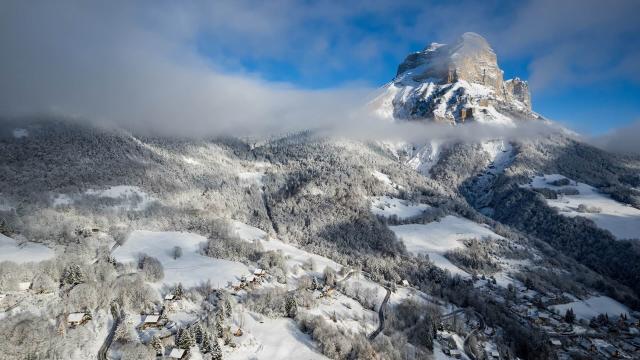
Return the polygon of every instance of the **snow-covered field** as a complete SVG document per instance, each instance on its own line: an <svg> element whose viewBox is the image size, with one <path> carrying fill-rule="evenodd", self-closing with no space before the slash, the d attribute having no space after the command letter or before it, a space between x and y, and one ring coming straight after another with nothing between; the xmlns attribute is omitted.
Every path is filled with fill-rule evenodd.
<svg viewBox="0 0 640 360"><path fill-rule="evenodd" d="M570 308L572 308L575 314L577 319L583 319L588 320L600 314L608 314L609 317L617 318L621 314L629 314L629 309L624 305L613 299L606 296L596 296L587 299L564 304L551 306L551 308L557 310L559 314L563 315Z"/></svg>
<svg viewBox="0 0 640 360"><path fill-rule="evenodd" d="M453 274L458 274L464 276L468 276L468 274L456 266L443 256L447 251L463 247L461 240L474 238L479 239L486 237L497 238L501 237L482 225L478 224L466 219L449 215L440 220L426 224L409 224L389 227L395 233L397 237L403 241L408 251L417 254L428 254L430 258L436 266L449 270Z"/></svg>
<svg viewBox="0 0 640 360"><path fill-rule="evenodd" d="M547 199L547 202L550 206L558 208L561 214L572 217L577 216L582 216L593 220L598 227L608 230L618 239L640 239L640 210L634 208L611 199L608 195L598 192L598 190L586 184L577 182L570 180L570 185L564 186L555 186L548 183L565 178L564 176L557 174L537 176L532 179L531 183L525 186L532 188L546 188L554 190L559 190L565 188L571 188L575 189L580 193L577 195L558 195L558 199ZM579 205L584 205L590 208L598 208L600 213L582 212L577 211Z"/></svg>
<svg viewBox="0 0 640 360"><path fill-rule="evenodd" d="M396 216L400 219L404 219L414 217L421 214L430 208L430 206L425 204L414 203L404 200L386 196L379 197L372 197L371 211L376 215L385 217Z"/></svg>
<svg viewBox="0 0 640 360"><path fill-rule="evenodd" d="M0 262L5 261L11 261L17 263L38 262L52 258L55 255L53 250L41 244L30 242L26 242L19 245L15 240L4 235L0 234Z"/></svg>
<svg viewBox="0 0 640 360"><path fill-rule="evenodd" d="M225 346L224 359L237 360L253 359L260 360L270 360L275 359L290 360L305 359L303 360L324 359L328 359L316 349L315 345L309 336L301 332L293 320L284 318L272 319L253 313L247 313L243 318L243 335L234 339L238 347L229 351Z"/></svg>
<svg viewBox="0 0 640 360"><path fill-rule="evenodd" d="M135 231L129 237L124 244L116 249L113 254L116 260L124 263L137 262L139 254L143 253L156 258L161 262L164 268L164 278L161 283L169 285L181 283L186 287L191 287L210 280L212 285L216 287L225 287L227 283L239 280L243 276L251 274L249 270L243 263L213 258L200 254L201 245L208 239L200 235L183 232L169 232ZM172 256L172 250L177 246L181 247L183 255L176 259Z"/></svg>

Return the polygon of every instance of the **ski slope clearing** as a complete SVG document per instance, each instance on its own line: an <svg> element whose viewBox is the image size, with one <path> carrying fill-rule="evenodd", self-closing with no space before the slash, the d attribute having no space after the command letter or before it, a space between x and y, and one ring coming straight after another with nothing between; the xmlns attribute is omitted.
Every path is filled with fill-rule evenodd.
<svg viewBox="0 0 640 360"><path fill-rule="evenodd" d="M576 195L570 195L558 194L558 199L546 199L547 203L551 206L559 209L560 213L568 217L582 216L593 220L598 227L608 230L618 239L640 239L640 210L634 208L611 199L608 195L600 193L597 189L586 184L573 181L569 179L569 185L561 186L557 186L550 183L568 178L558 174L552 174L550 175L536 176L532 180L526 187L533 188L546 188L558 191L569 189L577 190L580 193ZM589 210L587 211L578 211L581 204Z"/></svg>
<svg viewBox="0 0 640 360"><path fill-rule="evenodd" d="M406 200L385 196L379 197L372 197L371 211L376 215L386 217L396 216L400 219L412 218L421 214L425 211L431 208L429 205L416 203L412 203Z"/></svg>
<svg viewBox="0 0 640 360"><path fill-rule="evenodd" d="M266 318L260 315L252 313L243 316L243 324L242 328L244 333L241 337L235 337L233 341L238 344L236 348L229 351L225 351L224 358L234 360L243 360L247 359L268 360L276 359L289 360L306 359L304 360L327 359L315 347L314 343L309 336L301 332L294 321L290 319L281 318L275 319ZM225 350L229 349L225 346Z"/></svg>
<svg viewBox="0 0 640 360"><path fill-rule="evenodd" d="M213 258L205 256L200 253L201 247L206 241L205 237L195 234L183 232L134 231L122 246L118 247L113 254L116 260L123 263L137 262L140 254L144 254L157 258L162 264L164 268L164 279L155 285L183 283L184 287L191 287L210 280L212 285L219 288L226 286L228 282L236 281L244 275L251 275L249 270L243 263ZM174 260L173 249L177 246L182 249L182 255Z"/></svg>
<svg viewBox="0 0 640 360"><path fill-rule="evenodd" d="M462 276L468 276L468 274L456 266L443 256L448 251L458 248L464 247L460 240L475 238L480 239L486 237L497 238L501 237L485 227L466 219L449 215L438 221L426 224L409 224L389 227L404 243L408 251L417 254L428 254L430 258L436 266L449 270L453 274L458 274Z"/></svg>
<svg viewBox="0 0 640 360"><path fill-rule="evenodd" d="M39 262L53 258L55 254L53 250L41 244L31 242L27 242L20 244L15 240L4 235L0 234L0 262L5 261L10 261L16 263Z"/></svg>
<svg viewBox="0 0 640 360"><path fill-rule="evenodd" d="M621 314L629 315L629 308L615 300L606 296L597 296L584 300L576 301L565 304L551 306L552 309L557 310L559 314L563 315L570 308L572 308L575 314L577 319L583 319L588 320L600 314L608 314L609 317L617 318Z"/></svg>

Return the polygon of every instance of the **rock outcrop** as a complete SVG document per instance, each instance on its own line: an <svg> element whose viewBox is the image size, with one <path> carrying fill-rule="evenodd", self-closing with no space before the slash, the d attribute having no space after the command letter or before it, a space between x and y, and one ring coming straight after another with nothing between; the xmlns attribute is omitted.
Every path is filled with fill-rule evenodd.
<svg viewBox="0 0 640 360"><path fill-rule="evenodd" d="M394 119L414 119L456 123L462 123L472 121L505 124L512 124L515 119L535 119L540 117L531 111L531 98L527 82L518 78L504 81L503 72L498 65L497 56L487 41L480 35L473 33L465 33L452 45L433 43L421 51L408 55L399 66L394 80L386 86L384 93L374 101L378 113L383 117Z"/></svg>

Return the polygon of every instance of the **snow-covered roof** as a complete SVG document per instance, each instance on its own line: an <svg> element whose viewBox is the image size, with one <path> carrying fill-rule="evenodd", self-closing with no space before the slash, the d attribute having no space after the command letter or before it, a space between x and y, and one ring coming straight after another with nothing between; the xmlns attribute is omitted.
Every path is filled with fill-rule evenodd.
<svg viewBox="0 0 640 360"><path fill-rule="evenodd" d="M30 289L32 283L30 282L19 282L18 285L19 290L22 291Z"/></svg>
<svg viewBox="0 0 640 360"><path fill-rule="evenodd" d="M264 270L259 268L254 270L254 275L260 275L264 273Z"/></svg>
<svg viewBox="0 0 640 360"><path fill-rule="evenodd" d="M182 358L186 350L184 349L175 348L173 349L172 349L169 355L170 358L175 358L179 359Z"/></svg>
<svg viewBox="0 0 640 360"><path fill-rule="evenodd" d="M551 341L550 341L552 345L557 346L561 346L562 344L560 340L556 339L551 339Z"/></svg>
<svg viewBox="0 0 640 360"><path fill-rule="evenodd" d="M160 316L158 315L146 315L144 319L144 323L157 323L159 320Z"/></svg>
<svg viewBox="0 0 640 360"><path fill-rule="evenodd" d="M81 322L84 317L86 314L82 312L79 312L75 313L70 313L67 317L67 321L71 323L80 322Z"/></svg>
<svg viewBox="0 0 640 360"><path fill-rule="evenodd" d="M172 294L168 294L163 298L166 300L173 300L175 297L176 296Z"/></svg>

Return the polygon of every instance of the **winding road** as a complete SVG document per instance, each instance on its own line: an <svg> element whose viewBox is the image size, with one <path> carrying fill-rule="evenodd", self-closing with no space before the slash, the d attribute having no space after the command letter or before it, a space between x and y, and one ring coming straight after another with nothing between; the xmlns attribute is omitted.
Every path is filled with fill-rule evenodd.
<svg viewBox="0 0 640 360"><path fill-rule="evenodd" d="M382 302L379 309L378 313L379 317L379 325L377 329L369 335L369 339L370 341L375 339L379 333L383 331L384 327L384 310L389 299L391 294L391 290L389 288L385 287L386 293L385 297Z"/></svg>
<svg viewBox="0 0 640 360"><path fill-rule="evenodd" d="M112 305L111 310L114 320L108 335L99 350L97 356L98 360L107 360L107 354L110 347L113 341L117 327L121 321L119 311Z"/></svg>

